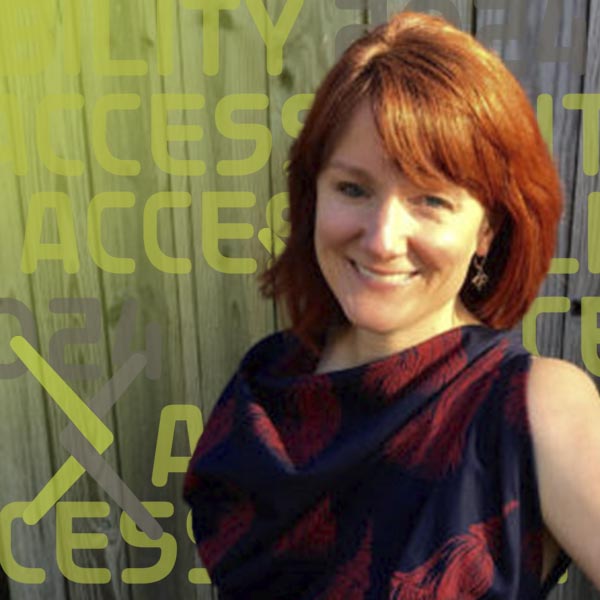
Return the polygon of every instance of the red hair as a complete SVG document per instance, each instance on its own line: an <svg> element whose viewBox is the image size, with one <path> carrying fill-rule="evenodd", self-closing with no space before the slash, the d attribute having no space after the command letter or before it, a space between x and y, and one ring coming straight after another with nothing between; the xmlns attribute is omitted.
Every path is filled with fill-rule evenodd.
<svg viewBox="0 0 600 600"><path fill-rule="evenodd" d="M300 135L291 148L288 178L291 230L285 250L260 279L264 295L285 301L293 331L313 349L331 324L345 321L345 316L321 274L314 250L314 231L316 208L316 181L355 108L366 98L370 103L384 147L403 175L417 185L431 188L448 182L463 188L480 201L489 214L495 234L484 268L490 279L480 294L470 283L471 269L459 294L465 306L486 325L500 329L513 327L523 316L534 299L547 272L553 252L562 203L561 186L553 160L540 133L535 114L521 86L498 57L473 38L440 18L424 14L404 12L395 15L387 24L379 26L351 45L322 81Z"/></svg>

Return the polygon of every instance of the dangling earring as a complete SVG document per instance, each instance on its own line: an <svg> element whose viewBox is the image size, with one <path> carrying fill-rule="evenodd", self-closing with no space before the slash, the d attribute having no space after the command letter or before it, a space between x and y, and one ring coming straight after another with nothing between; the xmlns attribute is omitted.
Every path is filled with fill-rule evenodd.
<svg viewBox="0 0 600 600"><path fill-rule="evenodd" d="M484 267L486 256L474 255L473 260L473 265L476 271L476 272L471 281L475 288L480 292L484 288L487 283L489 279L488 275L484 272Z"/></svg>

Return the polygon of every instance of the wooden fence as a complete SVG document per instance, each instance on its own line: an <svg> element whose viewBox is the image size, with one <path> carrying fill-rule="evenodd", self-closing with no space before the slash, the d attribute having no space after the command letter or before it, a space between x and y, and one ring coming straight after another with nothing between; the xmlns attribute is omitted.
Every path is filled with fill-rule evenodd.
<svg viewBox="0 0 600 600"><path fill-rule="evenodd" d="M13 600L39 598L215 598L189 535L188 510L181 498L183 471L206 416L247 347L277 327L276 308L259 297L255 277L281 242L285 155L318 82L341 50L367 26L403 9L439 11L498 50L519 77L539 111L540 122L560 164L567 200L554 269L541 293L554 299L539 302L538 333L528 338L542 353L566 357L600 376L595 340L597 287L592 276L600 271L598 240L598 111L594 96L600 71L599 4L590 0L236 0L217 3L222 10L200 10L204 3L190 0L1 0L0 41L0 274L1 339L0 352L0 597ZM46 391L35 374L36 352L52 365L80 399L100 410L104 390L104 422L105 464L77 477L69 419L58 405L67 397L64 386ZM140 534L105 490L115 490L115 475L154 513L165 533L157 542ZM600 596L573 566L552 600L589 600ZM8 341L21 334L32 347L12 350ZM30 363L15 362L15 351L27 353ZM50 492L48 502L37 496L42 488Z"/></svg>

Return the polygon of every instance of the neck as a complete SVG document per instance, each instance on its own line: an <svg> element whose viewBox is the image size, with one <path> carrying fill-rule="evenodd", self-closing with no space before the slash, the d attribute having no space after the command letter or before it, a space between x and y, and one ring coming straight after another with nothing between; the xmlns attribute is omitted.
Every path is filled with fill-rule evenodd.
<svg viewBox="0 0 600 600"><path fill-rule="evenodd" d="M425 341L437 335L458 327L471 324L480 326L481 322L461 305L456 307L449 319L419 323L412 327L390 332L378 332L365 329L349 324L332 329L329 333L315 373L320 373L350 368L387 357Z"/></svg>

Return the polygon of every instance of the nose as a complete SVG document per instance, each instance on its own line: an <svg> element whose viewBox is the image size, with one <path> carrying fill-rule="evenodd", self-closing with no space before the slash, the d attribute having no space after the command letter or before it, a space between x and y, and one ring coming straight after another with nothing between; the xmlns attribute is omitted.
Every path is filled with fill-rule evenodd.
<svg viewBox="0 0 600 600"><path fill-rule="evenodd" d="M402 198L396 195L390 195L381 202L374 204L365 222L361 242L363 248L375 258L384 261L406 254L409 236L414 232L414 219Z"/></svg>

